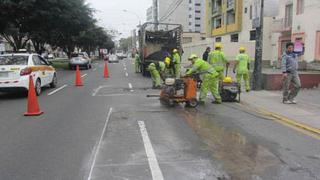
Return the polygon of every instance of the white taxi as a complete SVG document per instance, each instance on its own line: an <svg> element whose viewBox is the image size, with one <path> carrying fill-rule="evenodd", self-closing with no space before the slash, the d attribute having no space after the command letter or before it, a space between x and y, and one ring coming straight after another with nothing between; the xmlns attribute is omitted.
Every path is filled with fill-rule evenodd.
<svg viewBox="0 0 320 180"><path fill-rule="evenodd" d="M43 86L49 86L54 89L57 85L57 76L55 68L50 65L51 64L37 54L21 53L14 53L12 54L6 54L0 55L0 92L5 92L17 90L29 90L29 76L32 75L35 86L36 94L40 96Z"/></svg>

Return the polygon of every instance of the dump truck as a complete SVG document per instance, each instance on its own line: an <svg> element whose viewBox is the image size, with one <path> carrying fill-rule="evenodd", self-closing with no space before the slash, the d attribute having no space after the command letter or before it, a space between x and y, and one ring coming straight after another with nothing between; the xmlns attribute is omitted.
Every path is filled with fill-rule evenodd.
<svg viewBox="0 0 320 180"><path fill-rule="evenodd" d="M177 49L182 55L182 36L183 30L181 24L157 23L153 23L147 22L141 26L138 33L139 37L139 50L138 52L140 56L141 60L141 71L144 76L150 76L149 72L146 70L149 64L153 62L157 62L162 61L167 57L171 57L173 49Z"/></svg>

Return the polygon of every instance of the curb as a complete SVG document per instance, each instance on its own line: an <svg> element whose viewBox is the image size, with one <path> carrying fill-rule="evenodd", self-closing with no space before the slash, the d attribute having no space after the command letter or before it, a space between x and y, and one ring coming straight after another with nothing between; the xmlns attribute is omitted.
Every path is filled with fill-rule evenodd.
<svg viewBox="0 0 320 180"><path fill-rule="evenodd" d="M247 103L243 102L240 104L248 106L252 108L258 113L262 114L262 115L271 117L276 119L286 124L291 125L296 127L307 131L317 135L320 135L320 129L316 128L306 124L298 122L294 120L288 118L279 114L271 112L262 108L255 107Z"/></svg>

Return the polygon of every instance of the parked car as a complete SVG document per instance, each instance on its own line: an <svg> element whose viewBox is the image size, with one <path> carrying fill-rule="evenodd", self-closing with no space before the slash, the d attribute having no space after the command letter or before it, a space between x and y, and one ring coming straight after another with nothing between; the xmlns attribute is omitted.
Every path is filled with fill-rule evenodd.
<svg viewBox="0 0 320 180"><path fill-rule="evenodd" d="M108 59L109 63L119 63L119 60L117 56L115 55L109 55L109 61Z"/></svg>
<svg viewBox="0 0 320 180"><path fill-rule="evenodd" d="M36 95L41 95L42 87L49 86L54 89L57 85L57 73L54 67L51 66L51 63L48 62L38 54L15 53L13 54L8 54L0 55L0 92L6 92L14 90L20 90L27 91L29 88L29 76L31 75L35 84Z"/></svg>
<svg viewBox="0 0 320 180"><path fill-rule="evenodd" d="M71 58L69 62L69 69L73 70L74 68L75 70L76 66L83 67L87 69L93 68L92 67L92 60L91 60L86 52L81 52L79 53L73 53L71 56Z"/></svg>
<svg viewBox="0 0 320 180"><path fill-rule="evenodd" d="M116 52L116 56L121 60L125 58L126 58L126 57L125 53L121 50L117 50Z"/></svg>

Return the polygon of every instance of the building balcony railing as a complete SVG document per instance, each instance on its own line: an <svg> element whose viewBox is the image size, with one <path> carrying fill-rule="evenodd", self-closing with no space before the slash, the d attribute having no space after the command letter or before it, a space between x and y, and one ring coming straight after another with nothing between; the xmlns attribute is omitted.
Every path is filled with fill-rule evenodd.
<svg viewBox="0 0 320 180"><path fill-rule="evenodd" d="M220 7L215 7L214 9L213 7L212 14L214 16L222 13L222 8Z"/></svg>
<svg viewBox="0 0 320 180"><path fill-rule="evenodd" d="M282 32L291 31L292 29L292 19L290 18L280 18L282 19L277 19L273 20L273 28L272 28L274 32Z"/></svg>

